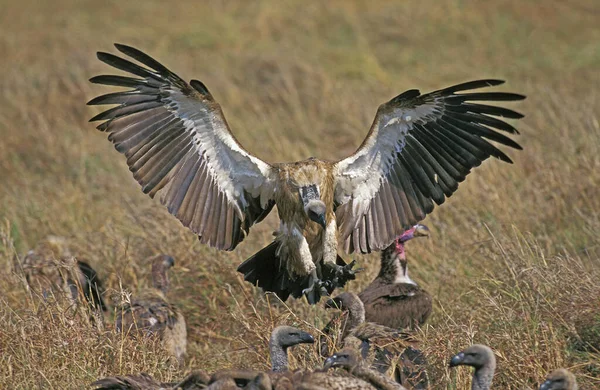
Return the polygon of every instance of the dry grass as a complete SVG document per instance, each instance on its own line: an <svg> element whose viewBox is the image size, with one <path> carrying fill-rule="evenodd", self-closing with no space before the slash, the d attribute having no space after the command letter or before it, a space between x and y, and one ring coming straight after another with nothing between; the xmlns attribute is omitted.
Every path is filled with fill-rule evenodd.
<svg viewBox="0 0 600 390"><path fill-rule="evenodd" d="M287 161L312 156L336 158L350 154L363 138L379 103L414 86L427 90L479 77L507 78L507 89L530 97L514 108L528 115L519 124L524 152L511 152L513 167L492 160L474 171L455 196L426 219L434 238L410 244L411 274L435 296L435 312L423 332L424 344L440 388L465 388L469 380L467 370L447 371L448 356L473 342L487 342L498 354L497 388L533 388L553 367L566 366L575 371L584 389L600 387L600 239L600 127L599 120L600 46L599 9L595 1L515 1L330 2L326 5L299 1L154 2L22 1L3 1L0 14L0 179L0 217L2 224L0 295L0 388L81 388L100 376L143 371L167 381L192 368L214 369L231 365L267 368L266 338L273 326L284 322L315 331L327 321L325 310L298 302L275 306L235 273L235 265L268 242L276 221L273 215L252 231L250 238L231 254L205 248L157 203L143 195L131 177L122 158L87 120L96 112L84 103L101 91L86 80L108 70L94 58L95 50L111 50L112 41L130 44L144 49L185 78L201 78L221 103L238 139L252 152L270 161ZM149 270L145 257L163 251L176 257L173 298L187 316L190 346L186 367L181 370L171 365L150 340L134 343L113 332L110 324L101 332L81 316L70 317L58 306L41 303L28 293L19 274L12 266L14 253L23 253L48 234L67 236L74 252L88 259L115 292L147 286ZM367 269L349 288L357 291L373 277L377 263L375 255L357 257ZM313 348L299 347L294 366L312 366L318 362Z"/></svg>

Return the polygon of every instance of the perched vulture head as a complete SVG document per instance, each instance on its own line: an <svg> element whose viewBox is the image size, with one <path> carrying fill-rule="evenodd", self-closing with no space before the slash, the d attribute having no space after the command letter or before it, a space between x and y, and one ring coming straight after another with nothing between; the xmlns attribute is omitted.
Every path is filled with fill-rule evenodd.
<svg viewBox="0 0 600 390"><path fill-rule="evenodd" d="M324 364L324 368L325 370L338 367L343 368L350 372L361 362L361 358L358 353L354 350L349 348L344 348L344 349L327 358Z"/></svg>
<svg viewBox="0 0 600 390"><path fill-rule="evenodd" d="M454 367L461 365L471 366L477 369L484 367L495 367L495 356L492 350L485 345L475 344L452 357L449 366Z"/></svg>
<svg viewBox="0 0 600 390"><path fill-rule="evenodd" d="M354 312L364 311L364 306L362 302L359 297L355 294L350 292L343 292L334 298L328 299L324 306L327 308L333 308L338 309L344 311L356 311Z"/></svg>
<svg viewBox="0 0 600 390"><path fill-rule="evenodd" d="M561 368L555 370L547 376L545 381L540 385L539 390L577 390L578 387L575 376L569 371Z"/></svg>
<svg viewBox="0 0 600 390"><path fill-rule="evenodd" d="M279 326L273 330L271 337L271 343L276 344L285 349L289 347L304 343L314 343L315 341L314 337L310 334L294 327L288 326Z"/></svg>
<svg viewBox="0 0 600 390"><path fill-rule="evenodd" d="M155 256L152 260L152 271L153 287L162 291L165 295L169 286L169 280L167 272L170 268L174 266L175 260L169 255L162 254Z"/></svg>

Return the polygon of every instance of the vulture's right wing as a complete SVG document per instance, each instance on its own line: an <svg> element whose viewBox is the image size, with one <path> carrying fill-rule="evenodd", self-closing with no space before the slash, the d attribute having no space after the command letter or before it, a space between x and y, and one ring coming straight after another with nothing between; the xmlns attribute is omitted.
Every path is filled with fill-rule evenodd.
<svg viewBox="0 0 600 390"><path fill-rule="evenodd" d="M219 106L203 83L193 79L189 84L152 58L138 50L124 45L116 44L118 50L147 66L146 68L112 54L99 52L98 57L102 62L142 78L118 76L98 76L91 79L92 83L133 88L127 91L106 94L90 101L88 105L119 104L90 120L107 120L97 128L107 132L116 149L127 157L127 163L135 178L142 186L143 191L153 197L162 189L160 200L183 224L197 234L202 242L221 249L231 250L244 239L251 226L264 218L273 207L274 179L272 166L245 151L233 136Z"/></svg>
<svg viewBox="0 0 600 390"><path fill-rule="evenodd" d="M497 130L517 134L517 129L497 117L520 119L523 115L507 108L478 103L484 101L511 101L524 99L523 95L501 92L479 92L457 93L464 91L502 84L502 80L478 80L457 85L422 95L418 90L408 90L380 106L369 133L363 143L354 154L336 163L336 186L335 190L336 214L341 239L347 252L359 251L365 253L375 250L383 250L398 236L411 226L422 220L434 207L434 203L441 204L457 190L459 183L465 179L472 169L491 156L510 163L510 158L489 141L493 141L512 148L521 149L518 144Z"/></svg>

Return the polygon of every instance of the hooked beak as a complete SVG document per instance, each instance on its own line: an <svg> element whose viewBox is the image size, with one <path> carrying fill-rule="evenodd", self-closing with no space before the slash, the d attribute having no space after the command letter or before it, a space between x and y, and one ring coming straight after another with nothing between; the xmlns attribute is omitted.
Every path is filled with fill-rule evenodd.
<svg viewBox="0 0 600 390"><path fill-rule="evenodd" d="M454 367L462 364L463 361L465 356L463 351L453 356L449 364L449 367Z"/></svg>
<svg viewBox="0 0 600 390"><path fill-rule="evenodd" d="M316 222L324 228L322 229L326 229L326 222L325 215L321 214L316 217Z"/></svg>
<svg viewBox="0 0 600 390"><path fill-rule="evenodd" d="M414 226L415 230L414 231L414 237L429 237L430 235L430 231L428 227L424 225L420 224L418 224Z"/></svg>
<svg viewBox="0 0 600 390"><path fill-rule="evenodd" d="M552 381L551 380L547 380L541 384L539 388L539 390L550 390L552 385Z"/></svg>
<svg viewBox="0 0 600 390"><path fill-rule="evenodd" d="M337 356L334 354L325 360L324 365L324 370L327 370L331 368L335 367L335 366L337 362Z"/></svg>
<svg viewBox="0 0 600 390"><path fill-rule="evenodd" d="M325 308L330 309L330 308L339 309L341 305L333 299L332 300L331 298L327 300L325 304Z"/></svg>
<svg viewBox="0 0 600 390"><path fill-rule="evenodd" d="M301 332L300 334L300 338L303 344L304 343L314 343L315 341L314 337L310 334L306 332Z"/></svg>

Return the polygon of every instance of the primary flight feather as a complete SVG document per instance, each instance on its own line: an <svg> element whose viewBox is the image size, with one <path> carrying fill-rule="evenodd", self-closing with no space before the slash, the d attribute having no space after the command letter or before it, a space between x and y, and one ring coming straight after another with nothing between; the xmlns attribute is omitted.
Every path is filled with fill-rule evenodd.
<svg viewBox="0 0 600 390"><path fill-rule="evenodd" d="M161 203L187 227L197 234L201 242L222 250L233 250L247 235L251 226L259 222L277 205L280 223L275 241L244 262L238 269L252 283L277 294L283 299L305 295L313 303L354 277L353 263L347 265L337 254L339 240L346 252L382 250L406 229L420 221L454 192L472 168L491 156L510 162L510 158L489 141L518 149L522 148L499 130L517 135L516 129L497 117L522 118L521 114L509 109L473 102L522 100L525 96L503 92L459 92L503 84L501 80L481 80L469 82L422 95L416 90L407 91L380 106L366 139L354 154L338 162L310 158L304 161L270 164L247 152L234 137L219 105L202 82L194 80L188 83L146 54L129 46L116 44L116 49L145 66L108 53L98 52L100 61L138 77L106 75L91 78L92 83L131 88L126 91L106 94L91 100L90 105L113 104L118 105L96 116L90 121L103 120L98 129L109 133L109 139L118 151L126 156L128 166L144 191L153 197L159 193Z"/></svg>

